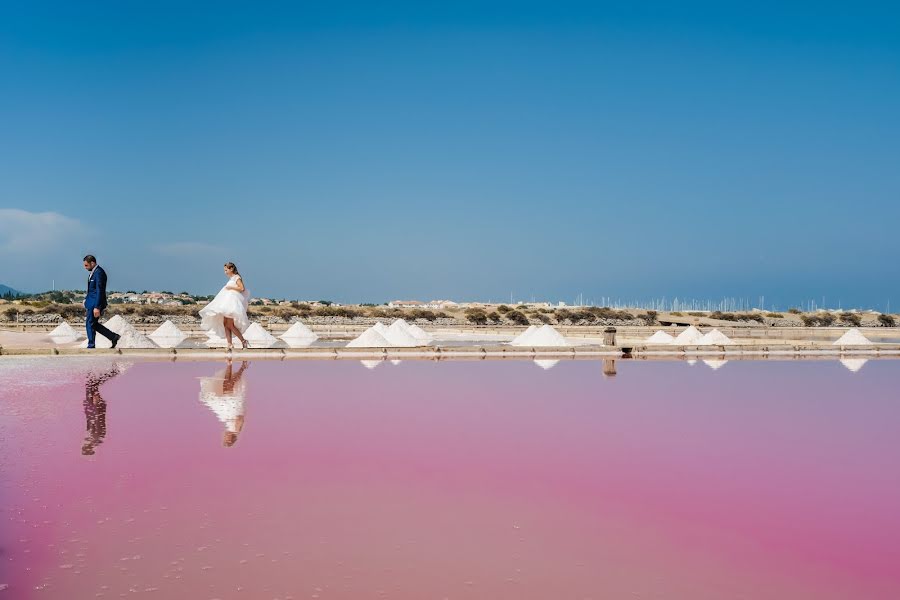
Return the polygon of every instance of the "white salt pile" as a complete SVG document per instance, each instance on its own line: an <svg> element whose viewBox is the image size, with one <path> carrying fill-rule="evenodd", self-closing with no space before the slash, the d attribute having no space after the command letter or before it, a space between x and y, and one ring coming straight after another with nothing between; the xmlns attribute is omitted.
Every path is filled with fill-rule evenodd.
<svg viewBox="0 0 900 600"><path fill-rule="evenodd" d="M116 333L121 335L122 331L129 327L133 327L125 318L120 315L115 315L104 324L107 328Z"/></svg>
<svg viewBox="0 0 900 600"><path fill-rule="evenodd" d="M271 347L279 341L259 324L254 322L243 333L244 338L248 341L250 347L265 348Z"/></svg>
<svg viewBox="0 0 900 600"><path fill-rule="evenodd" d="M703 362L708 366L714 370L718 369L725 365L729 361L725 360L704 360Z"/></svg>
<svg viewBox="0 0 900 600"><path fill-rule="evenodd" d="M535 359L534 363L543 369L548 370L552 368L557 364L558 364L559 360Z"/></svg>
<svg viewBox="0 0 900 600"><path fill-rule="evenodd" d="M671 344L675 338L662 330L659 330L651 336L645 340L646 343L653 344Z"/></svg>
<svg viewBox="0 0 900 600"><path fill-rule="evenodd" d="M864 365L867 361L867 359L857 358L847 358L843 359L840 359L840 363L849 370L854 373L859 371Z"/></svg>
<svg viewBox="0 0 900 600"><path fill-rule="evenodd" d="M403 319L397 319L387 329L386 339L395 347L413 347L425 345L425 343L413 336L408 330L408 325Z"/></svg>
<svg viewBox="0 0 900 600"><path fill-rule="evenodd" d="M183 332L173 323L169 320L167 320L148 336L158 345L164 348L173 348L177 346L187 339L187 335Z"/></svg>
<svg viewBox="0 0 900 600"><path fill-rule="evenodd" d="M119 315L116 315L103 325L121 337L116 348L133 349L149 349L158 347L153 341L133 327L129 322ZM111 342L98 333L95 338L95 344L97 348L111 348ZM81 347L87 347L87 339L81 345Z"/></svg>
<svg viewBox="0 0 900 600"><path fill-rule="evenodd" d="M311 329L301 322L297 321L286 331L279 337L284 340L308 340L311 342L319 338Z"/></svg>
<svg viewBox="0 0 900 600"><path fill-rule="evenodd" d="M410 324L407 329L410 334L417 339L427 344L431 343L434 339L432 335L419 327L418 325L414 324Z"/></svg>
<svg viewBox="0 0 900 600"><path fill-rule="evenodd" d="M702 336L702 338L696 342L699 345L730 345L735 343L732 340L723 334L718 329L714 329Z"/></svg>
<svg viewBox="0 0 900 600"><path fill-rule="evenodd" d="M63 321L53 330L49 334L49 336L54 343L58 344L76 342L83 334L78 333L68 322Z"/></svg>
<svg viewBox="0 0 900 600"><path fill-rule="evenodd" d="M366 330L359 336L347 344L347 348L377 348L392 347L392 345L377 329L377 325Z"/></svg>
<svg viewBox="0 0 900 600"><path fill-rule="evenodd" d="M534 325L529 325L529 327L523 332L514 338L510 343L512 345L528 345L528 339L537 331L538 327Z"/></svg>
<svg viewBox="0 0 900 600"><path fill-rule="evenodd" d="M546 347L551 347L570 346L566 340L556 329L549 325L545 324L530 334L524 343L515 341L511 342L512 345L521 346Z"/></svg>
<svg viewBox="0 0 900 600"><path fill-rule="evenodd" d="M873 343L864 336L861 333L857 328L852 328L834 342L834 345L870 345Z"/></svg>
<svg viewBox="0 0 900 600"><path fill-rule="evenodd" d="M674 340L670 343L677 345L696 345L703 336L703 334L695 327L691 325L674 338Z"/></svg>

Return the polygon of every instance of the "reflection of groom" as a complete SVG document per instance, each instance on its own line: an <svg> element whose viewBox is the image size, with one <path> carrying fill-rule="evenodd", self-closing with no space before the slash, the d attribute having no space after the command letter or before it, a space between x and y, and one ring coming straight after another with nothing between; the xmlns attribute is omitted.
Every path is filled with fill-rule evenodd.
<svg viewBox="0 0 900 600"><path fill-rule="evenodd" d="M82 446L82 454L88 456L95 454L95 447L101 444L106 435L106 416L107 404L100 394L99 388L103 383L119 374L118 368L114 365L110 370L102 374L89 373L85 385L85 398L83 404L86 422L86 430L87 434Z"/></svg>
<svg viewBox="0 0 900 600"><path fill-rule="evenodd" d="M86 310L86 318L85 322L88 342L87 348L95 348L95 333L99 333L111 341L112 348L115 348L120 337L98 322L100 317L107 306L107 297L106 292L107 276L104 270L97 263L96 258L92 255L86 255L83 260L84 268L90 272L84 306Z"/></svg>

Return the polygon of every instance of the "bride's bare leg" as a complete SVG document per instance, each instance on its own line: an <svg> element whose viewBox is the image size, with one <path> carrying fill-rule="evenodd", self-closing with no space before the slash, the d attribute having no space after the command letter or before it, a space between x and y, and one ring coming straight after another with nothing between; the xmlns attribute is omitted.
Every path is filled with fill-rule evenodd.
<svg viewBox="0 0 900 600"><path fill-rule="evenodd" d="M224 318L225 337L227 342L227 347L231 349L233 345L232 341L232 337L233 319L228 318Z"/></svg>
<svg viewBox="0 0 900 600"><path fill-rule="evenodd" d="M229 333L233 332L241 342L243 344L247 343L239 329L236 326L233 319L228 319L227 321L231 329Z"/></svg>

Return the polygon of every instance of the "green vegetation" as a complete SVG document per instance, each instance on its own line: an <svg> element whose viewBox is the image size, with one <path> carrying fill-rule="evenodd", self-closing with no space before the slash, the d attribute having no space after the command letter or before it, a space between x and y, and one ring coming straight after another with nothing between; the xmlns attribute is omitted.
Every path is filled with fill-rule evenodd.
<svg viewBox="0 0 900 600"><path fill-rule="evenodd" d="M714 311L709 314L709 318L713 319L737 322L741 322L754 321L760 323L764 323L764 317L758 313L723 313L720 311Z"/></svg>
<svg viewBox="0 0 900 600"><path fill-rule="evenodd" d="M896 327L896 322L895 318L891 315L885 314L879 314L878 317L878 321L882 326L887 327Z"/></svg>
<svg viewBox="0 0 900 600"><path fill-rule="evenodd" d="M511 311L512 310L509 306L505 305L499 305L496 310L501 314L505 314Z"/></svg>
<svg viewBox="0 0 900 600"><path fill-rule="evenodd" d="M506 319L517 325L529 325L529 319L521 312L517 310L510 310L504 315Z"/></svg>
<svg viewBox="0 0 900 600"><path fill-rule="evenodd" d="M477 308L470 308L465 310L464 315L467 320L472 323L479 325L486 325L488 317L486 313L483 309Z"/></svg>
<svg viewBox="0 0 900 600"><path fill-rule="evenodd" d="M845 312L840 315L840 319L842 323L848 324L854 327L860 326L862 320L860 314Z"/></svg>
<svg viewBox="0 0 900 600"><path fill-rule="evenodd" d="M792 307L788 309L788 313L797 315L802 314L802 312L799 308L793 307Z"/></svg>
<svg viewBox="0 0 900 600"><path fill-rule="evenodd" d="M765 316L769 318L784 318L784 315L780 313L770 312L765 314Z"/></svg>
<svg viewBox="0 0 900 600"><path fill-rule="evenodd" d="M801 315L801 319L805 327L814 327L818 326L825 327L833 325L836 320L835 316L830 313L823 313L818 315Z"/></svg>
<svg viewBox="0 0 900 600"><path fill-rule="evenodd" d="M502 317L498 312L494 311L491 312L487 314L487 316L490 321L495 324L500 322L502 321Z"/></svg>

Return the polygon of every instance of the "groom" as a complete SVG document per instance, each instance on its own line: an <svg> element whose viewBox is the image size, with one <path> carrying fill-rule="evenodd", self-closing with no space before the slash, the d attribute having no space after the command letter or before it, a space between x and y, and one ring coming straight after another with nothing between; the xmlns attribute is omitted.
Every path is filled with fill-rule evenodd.
<svg viewBox="0 0 900 600"><path fill-rule="evenodd" d="M83 260L84 268L90 272L85 300L83 304L86 310L86 316L87 348L95 348L95 333L99 333L111 341L112 348L115 348L121 337L100 324L99 319L107 306L107 297L106 293L107 277L106 273L97 263L96 258L92 255L86 255Z"/></svg>

